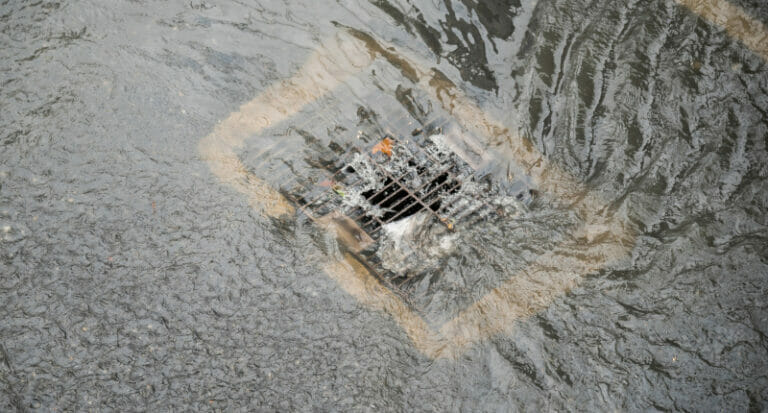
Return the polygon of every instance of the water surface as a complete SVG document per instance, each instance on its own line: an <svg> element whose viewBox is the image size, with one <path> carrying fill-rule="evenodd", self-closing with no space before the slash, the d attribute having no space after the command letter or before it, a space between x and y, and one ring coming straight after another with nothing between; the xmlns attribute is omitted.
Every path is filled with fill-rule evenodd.
<svg viewBox="0 0 768 413"><path fill-rule="evenodd" d="M723 30L672 1L332 1L214 1L170 2L101 1L7 1L0 5L0 353L0 409L5 410L304 410L586 410L762 411L768 408L768 179L768 67L762 57ZM438 69L481 108L602 199L636 237L627 258L582 277L578 286L509 330L471 346L457 358L433 359L420 352L391 315L362 305L322 271L322 263L334 256L333 242L300 214L277 220L252 207L249 199L221 182L198 151L198 143L224 119L276 83L290 78L343 25L388 43ZM375 142L393 120L381 107L398 107L414 116L436 114L402 71L379 58L368 70L345 80L331 93L239 148L243 166L260 177L311 174L305 161L331 140ZM422 308L430 323L443 323L459 300L472 301L559 239L571 237L568 208L546 204L518 220L462 233L467 241L446 258ZM768 24L768 8L759 1L735 1L752 18ZM488 142L489 150L503 150L504 143Z"/></svg>

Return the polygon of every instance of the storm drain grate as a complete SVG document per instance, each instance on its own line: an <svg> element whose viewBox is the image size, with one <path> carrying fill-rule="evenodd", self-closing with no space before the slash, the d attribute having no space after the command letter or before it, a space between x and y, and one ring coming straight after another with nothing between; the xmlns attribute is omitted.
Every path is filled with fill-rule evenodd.
<svg viewBox="0 0 768 413"><path fill-rule="evenodd" d="M321 217L336 211L343 211L345 216L355 221L371 238L377 239L384 225L410 216L425 210L449 229L453 230L456 223L466 216L479 213L481 209L491 210L490 205L480 197L473 199L460 196L450 196L457 194L465 181L476 179L474 170L440 141L440 134L424 139L395 140L389 136L367 151L353 150L351 155L333 174L330 179L321 181L319 186L329 188L311 201L302 203L303 209L315 217Z"/></svg>
<svg viewBox="0 0 768 413"><path fill-rule="evenodd" d="M387 136L375 145L365 148L354 148L335 159L318 162L329 173L326 177L318 178L311 188L300 193L286 193L310 218L323 224L334 224L345 247L357 255L384 280L398 287L417 274L393 274L377 266L376 247L387 225L425 211L432 217L431 221L439 223L452 232L458 226L484 219L490 214L503 215L503 208L489 201L490 187L486 188L484 179L463 159L455 153L440 134L428 136L417 134L406 139Z"/></svg>

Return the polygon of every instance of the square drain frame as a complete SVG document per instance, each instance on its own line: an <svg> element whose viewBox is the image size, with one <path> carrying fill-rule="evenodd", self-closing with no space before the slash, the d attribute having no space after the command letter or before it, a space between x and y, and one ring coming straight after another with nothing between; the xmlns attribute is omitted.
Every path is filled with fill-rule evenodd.
<svg viewBox="0 0 768 413"><path fill-rule="evenodd" d="M339 30L308 58L301 70L290 79L276 83L216 126L213 131L199 142L198 149L214 175L222 182L246 196L252 206L266 215L276 217L293 214L296 210L284 195L248 169L240 160L237 152L247 140L272 125L288 120L303 108L358 74L380 57L401 72L403 76L432 97L463 127L489 139L502 138L509 147L498 154L521 165L538 190L561 200L583 218L584 224L572 234L575 243L563 243L561 248L570 252L562 255L555 249L543 253L523 271L510 275L507 280L437 329L433 329L396 294L380 282L363 263L352 254L346 253L341 261L331 257L323 267L325 273L362 304L389 314L410 339L415 348L430 358L456 358L480 340L512 330L517 322L542 310L579 283L582 276L599 270L627 256L634 244L635 234L629 226L608 212L608 203L557 166L548 162L527 139L510 133L501 122L481 109L442 73L414 56L406 56L394 47L362 31L337 24ZM327 220L339 225L333 215Z"/></svg>

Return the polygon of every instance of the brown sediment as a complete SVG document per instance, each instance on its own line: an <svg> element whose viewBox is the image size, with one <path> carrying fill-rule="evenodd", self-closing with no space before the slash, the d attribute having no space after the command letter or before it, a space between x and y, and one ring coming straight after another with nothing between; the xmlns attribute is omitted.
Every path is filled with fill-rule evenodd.
<svg viewBox="0 0 768 413"><path fill-rule="evenodd" d="M674 0L679 4L689 9L701 17L720 27L724 28L728 35L738 40L755 53L760 56L765 60L768 60L768 28L760 21L752 17L740 7L725 0Z"/></svg>
<svg viewBox="0 0 768 413"><path fill-rule="evenodd" d="M511 274L506 282L494 289L435 331L399 297L379 283L371 273L351 255L347 254L342 261L331 261L323 268L344 290L365 305L388 313L406 333L416 349L430 358L456 358L474 344L493 335L512 331L517 322L547 308L556 299L577 285L584 274L596 271L625 257L629 249L624 240L614 239L609 242L602 241L589 247L563 245L543 255L533 264L519 273ZM563 251L573 248L568 254Z"/></svg>
<svg viewBox="0 0 768 413"><path fill-rule="evenodd" d="M223 182L247 197L251 206L269 216L279 216L294 213L294 207L281 194L262 179L249 172L239 159L237 151L241 149L246 140L255 136L266 128L288 119L308 104L316 100L335 88L347 78L358 73L362 67L366 67L371 61L367 53L356 44L337 36L327 40L322 48L313 53L305 62L301 70L291 78L275 84L251 101L244 104L235 112L215 126L214 131L199 142L198 149L202 159L206 161L213 174Z"/></svg>
<svg viewBox="0 0 768 413"><path fill-rule="evenodd" d="M430 358L437 358L445 353L444 348L451 344L435 333L420 316L413 312L403 300L381 284L357 259L348 253L342 261L332 260L325 265L324 271L333 279L349 294L368 307L388 313L404 331L417 349Z"/></svg>

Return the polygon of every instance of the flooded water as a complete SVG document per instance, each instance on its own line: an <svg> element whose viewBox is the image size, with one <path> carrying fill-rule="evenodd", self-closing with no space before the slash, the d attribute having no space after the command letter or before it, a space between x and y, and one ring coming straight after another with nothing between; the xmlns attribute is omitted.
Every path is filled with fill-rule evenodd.
<svg viewBox="0 0 768 413"><path fill-rule="evenodd" d="M0 411L214 410L325 411L763 411L768 409L768 104L768 3L757 0L711 1L711 7L690 1L499 0L243 1L8 1L0 6ZM497 183L523 181L541 195L512 214L407 239L425 273L404 294L382 285L325 229L281 195L316 185L325 177L317 164L336 148L369 147L388 135L401 139L438 122L447 136L458 137Z"/></svg>

